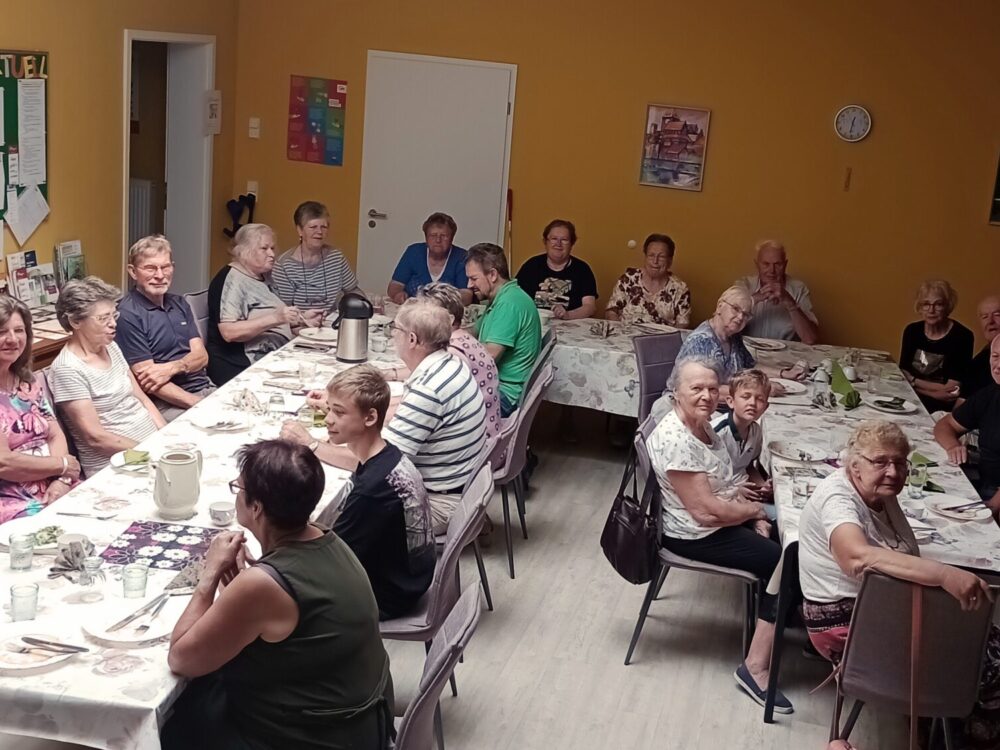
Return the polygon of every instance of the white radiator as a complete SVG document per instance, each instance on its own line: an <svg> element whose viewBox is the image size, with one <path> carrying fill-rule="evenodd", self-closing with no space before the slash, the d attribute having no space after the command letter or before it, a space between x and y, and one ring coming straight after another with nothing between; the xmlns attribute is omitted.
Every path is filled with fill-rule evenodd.
<svg viewBox="0 0 1000 750"><path fill-rule="evenodd" d="M152 233L152 183L148 180L129 178L129 215L128 219L129 239L129 247L138 240Z"/></svg>

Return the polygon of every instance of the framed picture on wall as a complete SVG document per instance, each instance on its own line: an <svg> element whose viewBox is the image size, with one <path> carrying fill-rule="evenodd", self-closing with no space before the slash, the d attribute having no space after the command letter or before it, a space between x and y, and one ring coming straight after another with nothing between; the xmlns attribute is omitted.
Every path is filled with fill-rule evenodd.
<svg viewBox="0 0 1000 750"><path fill-rule="evenodd" d="M648 104L644 132L640 176L640 185L672 188L699 192L702 188L710 116L710 110L672 105Z"/></svg>
<svg viewBox="0 0 1000 750"><path fill-rule="evenodd" d="M998 158L998 162L997 173L994 191L992 198L990 213L990 223L996 225L1000 225L1000 158Z"/></svg>

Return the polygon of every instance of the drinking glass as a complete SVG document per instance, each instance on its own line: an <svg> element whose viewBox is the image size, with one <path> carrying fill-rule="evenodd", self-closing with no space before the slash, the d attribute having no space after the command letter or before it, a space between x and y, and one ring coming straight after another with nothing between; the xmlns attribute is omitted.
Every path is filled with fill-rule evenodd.
<svg viewBox="0 0 1000 750"><path fill-rule="evenodd" d="M270 396L268 404L268 419L271 421L281 421L283 418L283 412L285 405L284 397L280 394L274 394Z"/></svg>
<svg viewBox="0 0 1000 750"><path fill-rule="evenodd" d="M916 464L910 467L908 480L909 482L909 496L913 498L921 498L925 496L924 488L928 481L928 471L926 465L920 464Z"/></svg>
<svg viewBox="0 0 1000 750"><path fill-rule="evenodd" d="M9 538L9 548L10 568L13 570L29 570L32 566L32 561L35 543L35 538L34 534L12 534Z"/></svg>
<svg viewBox="0 0 1000 750"><path fill-rule="evenodd" d="M10 590L11 598L10 614L13 622L36 619L38 595L39 586L35 583L13 585Z"/></svg>
<svg viewBox="0 0 1000 750"><path fill-rule="evenodd" d="M874 363L869 370L867 385L867 391L870 393L877 393L881 385L882 373L881 367Z"/></svg>
<svg viewBox="0 0 1000 750"><path fill-rule="evenodd" d="M81 573L79 579L80 586L88 587L92 587L99 583L103 583L106 579L104 571L102 567L104 560L99 556L89 556L83 559ZM88 603L96 602L103 599L103 594L99 591L91 589L81 596L81 600Z"/></svg>
<svg viewBox="0 0 1000 750"><path fill-rule="evenodd" d="M139 563L133 563L124 566L122 571L123 593L125 598L141 598L145 597L149 566Z"/></svg>
<svg viewBox="0 0 1000 750"><path fill-rule="evenodd" d="M384 336L376 335L371 338L371 347L373 352L380 353L387 351L387 340Z"/></svg>
<svg viewBox="0 0 1000 750"><path fill-rule="evenodd" d="M317 374L317 366L315 362L307 361L299 361L299 377L304 387L307 387L313 384Z"/></svg>

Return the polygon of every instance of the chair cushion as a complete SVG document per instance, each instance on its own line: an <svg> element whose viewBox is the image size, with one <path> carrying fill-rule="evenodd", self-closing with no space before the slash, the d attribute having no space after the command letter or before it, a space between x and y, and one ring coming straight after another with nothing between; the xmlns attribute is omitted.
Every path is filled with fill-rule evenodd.
<svg viewBox="0 0 1000 750"><path fill-rule="evenodd" d="M388 620L380 621L379 626L381 637L393 640L413 640L426 641L433 635L429 621L429 609L430 597L425 593L420 599L412 612L405 616Z"/></svg>
<svg viewBox="0 0 1000 750"><path fill-rule="evenodd" d="M682 557L665 549L661 548L658 555L665 565L671 567L737 578L747 583L754 583L759 579L753 574L739 569L729 568L701 562Z"/></svg>

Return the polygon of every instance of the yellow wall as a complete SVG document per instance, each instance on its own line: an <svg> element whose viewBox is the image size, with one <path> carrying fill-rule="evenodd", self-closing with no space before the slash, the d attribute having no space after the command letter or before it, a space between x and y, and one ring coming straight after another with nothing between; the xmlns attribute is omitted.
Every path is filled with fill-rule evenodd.
<svg viewBox="0 0 1000 750"><path fill-rule="evenodd" d="M581 238L575 251L593 265L604 299L624 265L639 262L625 242L662 230L678 241L676 272L692 286L697 318L710 313L717 295L736 276L750 272L751 246L765 236L783 237L791 253L791 271L809 281L829 341L898 349L899 329L914 316L911 296L920 279L937 275L949 278L960 291L959 318L975 328L974 301L1000 282L1000 229L986 220L1000 147L1000 42L1000 5L992 0L882 0L878 3L825 3L784 0L750 5L733 0L682 3L663 0L558 0L298 1L291 19L286 5L265 0L241 0L233 190L244 190L247 179L260 180L259 220L275 224L282 247L294 244L291 210L303 198L321 199L333 208L333 238L353 259L356 245L367 49L376 49L517 63L518 71L510 184L516 196L515 266L542 248L538 232L556 215L576 221ZM647 102L700 106L712 109L704 191L697 193L639 186L636 179ZM345 166L338 168L289 162L284 156L288 79L291 73L348 80ZM875 124L870 138L855 146L838 141L831 124L838 107L854 101L870 107ZM247 138L247 117L262 117L261 140ZM851 190L842 190L847 167L854 168Z"/></svg>
<svg viewBox="0 0 1000 750"><path fill-rule="evenodd" d="M38 251L40 262L50 258L55 242L80 238L88 260L88 270L118 284L122 273L122 87L123 41L125 28L216 35L216 84L223 92L224 106L232 103L235 88L237 0L174 0L156 3L127 0L32 0L28 2L5 1L0 12L0 49L37 49L49 52L50 76L48 86L48 168L50 216L24 246ZM232 179L233 121L224 111L223 132L214 143L213 218L212 238L218 258L227 244L220 230L227 224L224 206ZM6 251L18 250L11 234L6 231Z"/></svg>
<svg viewBox="0 0 1000 750"><path fill-rule="evenodd" d="M166 142L166 100L167 44L154 42L137 42L133 45L132 68L132 78L137 120L130 124L130 178L151 180L153 202L151 207L152 231L163 233L163 213L166 201L165 180Z"/></svg>

